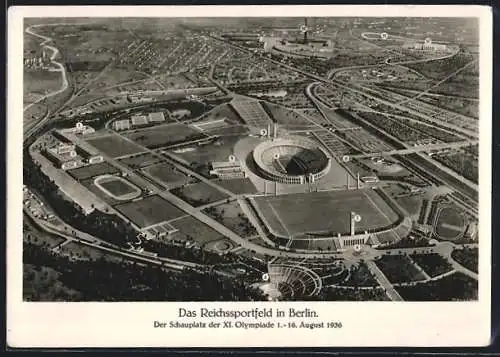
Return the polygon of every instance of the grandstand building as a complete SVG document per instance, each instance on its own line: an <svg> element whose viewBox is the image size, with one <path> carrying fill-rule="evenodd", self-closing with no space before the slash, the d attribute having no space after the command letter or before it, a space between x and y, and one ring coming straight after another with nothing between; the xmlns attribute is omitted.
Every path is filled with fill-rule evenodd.
<svg viewBox="0 0 500 357"><path fill-rule="evenodd" d="M55 146L47 149L45 152L46 156L55 166L64 170L72 169L81 166L81 157L78 157L75 145L66 143L60 143Z"/></svg>
<svg viewBox="0 0 500 357"><path fill-rule="evenodd" d="M98 151L76 136L81 134L94 132L94 129L84 126L78 126L74 128L55 130L52 135L59 140L60 144L55 148L47 150L50 157L49 158L55 165L65 170L81 166L85 164L93 164L103 162L104 160L102 156Z"/></svg>
<svg viewBox="0 0 500 357"><path fill-rule="evenodd" d="M148 123L148 117L144 115L134 115L136 116L132 116L131 119L132 126L140 126L147 125Z"/></svg>
<svg viewBox="0 0 500 357"><path fill-rule="evenodd" d="M448 50L447 46L444 44L438 44L430 42L418 42L416 43L408 43L403 46L404 49L409 49L419 51L439 52L443 52Z"/></svg>
<svg viewBox="0 0 500 357"><path fill-rule="evenodd" d="M258 173L266 179L280 183L289 184L298 184L313 183L324 177L329 171L331 167L331 159L325 150L312 141L299 137L292 136L285 138L274 138L258 145L253 152L253 157Z"/></svg>
<svg viewBox="0 0 500 357"><path fill-rule="evenodd" d="M468 224L465 232L465 236L471 239L476 240L478 235L477 223L473 222L472 222Z"/></svg>
<svg viewBox="0 0 500 357"><path fill-rule="evenodd" d="M246 172L243 169L240 162L234 161L229 161L225 162L213 162L211 166L212 166L212 170L210 170L210 174L216 176L221 179L227 179L246 178L247 176Z"/></svg>
<svg viewBox="0 0 500 357"><path fill-rule="evenodd" d="M165 121L165 117L163 112L155 112L153 113L149 113L148 118L149 122L152 123L156 123Z"/></svg>
<svg viewBox="0 0 500 357"><path fill-rule="evenodd" d="M118 120L114 122L113 121L113 126L114 130L119 131L124 130L128 130L132 127L131 126L130 120L126 119L122 120Z"/></svg>
<svg viewBox="0 0 500 357"><path fill-rule="evenodd" d="M90 134L95 132L95 129L89 126L83 125L76 125L75 127L60 129L55 132L57 132L64 136L71 135L85 135Z"/></svg>
<svg viewBox="0 0 500 357"><path fill-rule="evenodd" d="M103 157L95 150L89 146L84 144L83 140L80 145L76 146L76 152L83 158L86 163L90 164L94 164L99 163L104 161Z"/></svg>
<svg viewBox="0 0 500 357"><path fill-rule="evenodd" d="M178 231L177 229L167 222L162 222L157 224L141 229L139 236L146 240L157 239L163 239Z"/></svg>

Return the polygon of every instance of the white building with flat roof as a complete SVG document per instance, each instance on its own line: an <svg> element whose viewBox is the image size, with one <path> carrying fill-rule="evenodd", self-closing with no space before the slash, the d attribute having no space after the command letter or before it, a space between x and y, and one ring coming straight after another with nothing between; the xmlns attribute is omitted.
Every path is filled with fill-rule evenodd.
<svg viewBox="0 0 500 357"><path fill-rule="evenodd" d="M163 112L155 112L153 113L149 113L148 118L150 123L151 122L161 122L165 121L165 117Z"/></svg>
<svg viewBox="0 0 500 357"><path fill-rule="evenodd" d="M122 120L118 120L114 122L113 121L113 126L114 130L119 131L123 130L127 130L131 128L131 125L130 120L126 119Z"/></svg>
<svg viewBox="0 0 500 357"><path fill-rule="evenodd" d="M131 117L132 126L138 126L147 125L148 123L148 117L144 115L135 115Z"/></svg>
<svg viewBox="0 0 500 357"><path fill-rule="evenodd" d="M212 162L212 170L210 170L210 174L222 179L227 179L244 178L248 176L241 166L240 161L228 161L226 162Z"/></svg>

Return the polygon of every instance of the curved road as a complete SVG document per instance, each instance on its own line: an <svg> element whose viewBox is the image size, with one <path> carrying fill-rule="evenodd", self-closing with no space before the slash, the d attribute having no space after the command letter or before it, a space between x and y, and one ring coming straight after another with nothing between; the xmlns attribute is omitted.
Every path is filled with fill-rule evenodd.
<svg viewBox="0 0 500 357"><path fill-rule="evenodd" d="M451 52L444 55L428 58L412 60L405 61L391 62L392 57L387 57L382 65L381 63L370 65L359 65L339 68L331 71L327 74L327 79L334 79L335 75L344 71L359 69L369 68L387 65L394 66L403 66L407 64L421 63L433 61L440 60L452 57L458 53L458 47L455 51ZM367 38L363 37L364 34L362 34L363 39L367 41L372 45L376 47L384 50L388 50L388 49L370 42ZM408 68L408 70L416 72L420 74L420 73L412 69Z"/></svg>
<svg viewBox="0 0 500 357"><path fill-rule="evenodd" d="M60 54L58 49L52 46L45 44L52 41L52 38L35 33L31 28L46 26L50 26L45 24L40 24L38 25L33 25L27 28L26 28L25 32L36 37L43 39L43 42L39 44L42 48L46 48L52 51L52 55L50 57L51 64L57 67L57 69L51 69L51 71L61 72L62 78L62 83L61 88L55 91L51 92L46 95L27 105L23 108L23 112L25 111L34 105L46 99L54 96L59 94L63 92L68 88L69 84L67 78L67 73L64 65L54 59ZM52 26L57 24L49 24Z"/></svg>

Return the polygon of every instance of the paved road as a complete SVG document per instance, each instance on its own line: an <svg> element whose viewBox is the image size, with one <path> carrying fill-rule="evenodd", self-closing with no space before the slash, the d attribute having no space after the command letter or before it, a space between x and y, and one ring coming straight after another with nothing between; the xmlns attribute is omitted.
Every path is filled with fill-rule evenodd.
<svg viewBox="0 0 500 357"><path fill-rule="evenodd" d="M403 105L399 105L393 102L385 100L378 96L367 93L368 92L376 92L376 90L357 85L357 89L340 81L325 79L324 77L318 76L297 68L266 57L262 57L263 60L266 60L315 80L327 84L333 84L346 90L352 92L359 94L390 107L405 111L418 117L423 119L424 123L429 122L446 126L450 126L450 123L443 123L442 121L438 120L433 117L422 113L414 109L409 108ZM231 43L224 39L213 36L212 37L225 43L229 46L251 53L251 51L243 47ZM477 139L478 133L470 131L461 127L454 126L455 129ZM444 109L440 108L444 111Z"/></svg>
<svg viewBox="0 0 500 357"><path fill-rule="evenodd" d="M275 246L275 243L269 239L267 235L262 228L260 223L254 212L247 202L244 198L238 198L238 202L243 212L248 218L249 220L257 230L258 233L260 238L265 242L271 246Z"/></svg>
<svg viewBox="0 0 500 357"><path fill-rule="evenodd" d="M457 245L451 242L441 242L435 246L431 247L403 248L401 249L382 249L378 250L380 254L389 253L400 252L404 254L425 254L430 252L439 254L446 259L452 265L453 269L466 275L474 279L478 280L478 274L469 270L452 259L451 255L454 249L460 249L461 245ZM472 248L477 248L479 244L476 243L472 244L463 244L467 247Z"/></svg>
<svg viewBox="0 0 500 357"><path fill-rule="evenodd" d="M124 250L111 244L65 224L59 227L34 217L30 216L37 225L40 228L49 233L64 237L67 241L62 244L67 244L71 242L82 244L117 255L132 259L160 265L178 270L182 270L186 267L193 269L205 269L205 266L193 263L165 258L150 257L144 254L136 253ZM71 235L67 233L71 231ZM106 246L101 245L106 243ZM29 212L25 211L28 214L29 216Z"/></svg>
<svg viewBox="0 0 500 357"><path fill-rule="evenodd" d="M374 274L377 280L381 286L385 289L386 293L391 300L394 301L403 301L402 297L399 294L392 285L387 278L382 272L376 265L373 261L367 261L366 263L371 272Z"/></svg>
<svg viewBox="0 0 500 357"><path fill-rule="evenodd" d="M419 152L415 152L421 159L426 161L437 167L453 177L470 188L476 191L478 190L478 186L474 183L442 164ZM309 84L306 88L306 94L316 106L322 115L326 117L327 114L323 111L322 106L323 105L315 96L312 89L318 82ZM399 144L407 149L403 150L413 149L406 144L395 137L362 118L355 113L351 114L367 125L381 131L386 135ZM448 180L441 178L442 182L448 183ZM457 185L450 184L450 187L454 187ZM472 141L469 143L474 143L477 141ZM368 154L368 156L373 156L373 154ZM463 193L467 196L470 196L466 193ZM322 125L315 124L319 127ZM460 187L456 190L460 191Z"/></svg>
<svg viewBox="0 0 500 357"><path fill-rule="evenodd" d="M420 157L419 158L429 163L443 171L453 177L473 190L478 191L478 185L474 183L442 164L432 159L428 156L418 152L414 154ZM409 148L409 146L395 137L362 118L355 113L350 113L355 117L366 125L374 128L382 132L393 140L399 144L404 147ZM460 187L457 188L455 184L449 182L445 179L440 176L439 179L446 183L451 187L455 188L457 191L461 191ZM463 194L469 197L469 193L465 192Z"/></svg>
<svg viewBox="0 0 500 357"><path fill-rule="evenodd" d="M419 93L415 96L404 100L399 102L398 104L403 104L410 101L413 101L421 97L429 92L433 89L452 78L465 69L470 66L476 63L477 59L468 63L455 71L441 80L435 83L430 87Z"/></svg>
<svg viewBox="0 0 500 357"><path fill-rule="evenodd" d="M224 236L230 239L248 250L254 251L262 255L279 256L286 256L294 258L311 258L315 257L322 258L340 257L341 253L302 253L285 251L262 246L251 242L245 238L243 238L217 221L201 212L196 208L192 206L170 192L160 189L150 182L146 180L128 167L118 162L114 159L104 154L103 158L108 162L122 171L126 173L152 192L163 198L190 215L214 229ZM200 175L196 174L201 179L208 181L211 185L215 185L219 190L221 188ZM238 198L233 193L228 191L229 196ZM183 167L184 171L187 169Z"/></svg>
<svg viewBox="0 0 500 357"><path fill-rule="evenodd" d="M235 199L237 195L230 191L218 185L212 181L192 170L178 163L178 159L167 151L162 151L162 155L153 150L146 147L141 146L145 151L158 158L163 160L166 159L168 160L170 164L174 165L176 169L191 177L193 177L218 190ZM125 136L120 135L112 130L108 129L109 132L120 137L120 138L125 140L137 146L138 144L134 141L130 139ZM130 171L126 166L119 164L120 165ZM117 160L112 159L114 163Z"/></svg>
<svg viewBox="0 0 500 357"><path fill-rule="evenodd" d="M474 145L478 143L478 141L464 141L460 142L446 143L436 144L432 144L419 146L406 149L393 150L381 152L376 152L365 154L351 155L351 158L367 158L375 156L379 157L380 156L406 155L409 154L423 152L438 150L450 149L454 149L466 147Z"/></svg>

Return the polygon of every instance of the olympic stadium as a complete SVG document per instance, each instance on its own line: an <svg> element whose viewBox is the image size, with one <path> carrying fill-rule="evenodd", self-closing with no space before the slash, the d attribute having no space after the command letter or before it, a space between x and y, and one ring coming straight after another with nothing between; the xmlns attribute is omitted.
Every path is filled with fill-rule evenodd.
<svg viewBox="0 0 500 357"><path fill-rule="evenodd" d="M324 149L320 147L315 143L302 137L296 136L290 136L288 137L278 138L260 143L253 151L253 157L258 173L266 179L285 184L300 184L316 182L325 176L331 168L331 159Z"/></svg>

